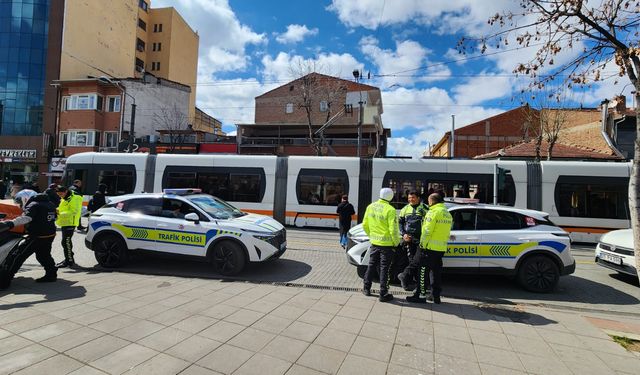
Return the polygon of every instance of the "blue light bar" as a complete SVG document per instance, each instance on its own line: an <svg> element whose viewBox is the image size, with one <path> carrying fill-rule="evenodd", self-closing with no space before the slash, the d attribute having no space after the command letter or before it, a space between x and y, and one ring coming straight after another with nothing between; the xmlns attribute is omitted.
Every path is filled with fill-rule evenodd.
<svg viewBox="0 0 640 375"><path fill-rule="evenodd" d="M163 194L183 195L198 194L202 193L202 189L198 188L176 188L172 189L163 189Z"/></svg>

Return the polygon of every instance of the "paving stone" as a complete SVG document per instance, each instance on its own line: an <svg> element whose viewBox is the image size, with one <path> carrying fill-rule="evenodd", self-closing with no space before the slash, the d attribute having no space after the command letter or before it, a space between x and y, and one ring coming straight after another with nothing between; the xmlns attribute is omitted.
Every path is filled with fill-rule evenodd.
<svg viewBox="0 0 640 375"><path fill-rule="evenodd" d="M84 363L88 363L100 358L130 344L128 341L109 335L105 335L96 339L66 351L65 354Z"/></svg>
<svg viewBox="0 0 640 375"><path fill-rule="evenodd" d="M388 362L390 358L393 346L392 342L387 342L367 337L359 336L351 348L350 352L356 355L382 361Z"/></svg>
<svg viewBox="0 0 640 375"><path fill-rule="evenodd" d="M118 330L122 328L130 326L136 323L140 322L140 319L126 315L120 314L104 320L89 325L89 327L106 333L110 333Z"/></svg>
<svg viewBox="0 0 640 375"><path fill-rule="evenodd" d="M74 371L67 374L68 375L106 375L107 373L86 365Z"/></svg>
<svg viewBox="0 0 640 375"><path fill-rule="evenodd" d="M553 343L565 345L570 346L581 347L585 346L580 337L571 333L560 332L558 331L537 329L538 334L542 337L543 340L550 344Z"/></svg>
<svg viewBox="0 0 640 375"><path fill-rule="evenodd" d="M347 352L349 351L357 337L356 335L347 332L339 331L328 328L325 328L319 335L315 340L314 343L320 345L342 351Z"/></svg>
<svg viewBox="0 0 640 375"><path fill-rule="evenodd" d="M59 352L64 352L70 349L88 342L106 334L103 332L86 327L82 327L80 328L43 341L42 340L41 344Z"/></svg>
<svg viewBox="0 0 640 375"><path fill-rule="evenodd" d="M131 310L126 314L128 315L136 317L140 319L148 319L156 316L170 309L169 307L165 306L155 303L147 303L147 304L136 309Z"/></svg>
<svg viewBox="0 0 640 375"><path fill-rule="evenodd" d="M332 374L336 374L346 356L345 352L340 351L333 349L324 347L319 345L311 344L298 360L297 363L303 366L326 373Z"/></svg>
<svg viewBox="0 0 640 375"><path fill-rule="evenodd" d="M182 372L181 371L180 375L220 375L221 373L196 365L192 365L186 369Z"/></svg>
<svg viewBox="0 0 640 375"><path fill-rule="evenodd" d="M133 310L137 309L145 305L146 305L146 303L142 301L132 300L127 300L127 301L111 305L108 308L109 310L114 311L118 313L126 313Z"/></svg>
<svg viewBox="0 0 640 375"><path fill-rule="evenodd" d="M366 321L382 324L395 327L398 327L400 319L400 314L395 314L377 313L373 311L367 316Z"/></svg>
<svg viewBox="0 0 640 375"><path fill-rule="evenodd" d="M482 329L480 330L491 331L497 333L503 333L502 326L498 322L492 321L479 321L475 320L465 319L466 324L467 328Z"/></svg>
<svg viewBox="0 0 640 375"><path fill-rule="evenodd" d="M467 328L453 325L438 323L433 323L433 332L436 337L443 337L460 341L469 342L470 344L471 339Z"/></svg>
<svg viewBox="0 0 640 375"><path fill-rule="evenodd" d="M231 306L242 308L254 302L254 299L246 297L240 296L235 296L225 301L225 304Z"/></svg>
<svg viewBox="0 0 640 375"><path fill-rule="evenodd" d="M73 321L76 323L87 326L115 316L121 315L116 312L106 309L99 309L94 311L89 312L73 317Z"/></svg>
<svg viewBox="0 0 640 375"><path fill-rule="evenodd" d="M292 363L285 361L281 359L269 356L259 353L257 353L241 366L233 375L253 375L257 374L264 375L284 375L292 365Z"/></svg>
<svg viewBox="0 0 640 375"><path fill-rule="evenodd" d="M283 336L276 336L270 343L261 350L262 353L285 360L286 361L294 363L301 355L305 351L309 345L307 342Z"/></svg>
<svg viewBox="0 0 640 375"><path fill-rule="evenodd" d="M289 369L289 371L285 374L288 375L324 375L324 373L315 370L302 366L295 364Z"/></svg>
<svg viewBox="0 0 640 375"><path fill-rule="evenodd" d="M115 305L127 302L131 301L130 300L121 296L117 295L110 295L110 296L89 302L86 304L97 307L102 309L107 308L112 305Z"/></svg>
<svg viewBox="0 0 640 375"><path fill-rule="evenodd" d="M405 367L409 367L427 373L433 373L435 370L434 362L435 358L433 353L408 347L401 345L394 345L391 359L391 363L397 364Z"/></svg>
<svg viewBox="0 0 640 375"><path fill-rule="evenodd" d="M245 309L248 309L254 311L260 312L264 314L268 314L279 306L281 305L279 304L271 301L265 300L258 300L246 306Z"/></svg>
<svg viewBox="0 0 640 375"><path fill-rule="evenodd" d="M199 335L221 342L226 342L235 336L247 327L241 325L224 321L219 321L208 328L200 332Z"/></svg>
<svg viewBox="0 0 640 375"><path fill-rule="evenodd" d="M501 367L485 363L481 363L479 364L482 374L485 375L526 375L526 372L518 371L508 368Z"/></svg>
<svg viewBox="0 0 640 375"><path fill-rule="evenodd" d="M124 339L133 342L135 342L160 330L166 327L158 323L153 322L146 320L140 320L135 323L115 331L110 334Z"/></svg>
<svg viewBox="0 0 640 375"><path fill-rule="evenodd" d="M434 323L427 321L419 319L407 317L405 316L401 316L400 321L398 327L400 329L409 329L415 331L432 335L434 334ZM455 326L459 329L466 329L464 328Z"/></svg>
<svg viewBox="0 0 640 375"><path fill-rule="evenodd" d="M168 349L164 352L175 357L191 362L195 362L206 355L210 353L217 348L222 345L222 343L202 336L195 335L188 338Z"/></svg>
<svg viewBox="0 0 640 375"><path fill-rule="evenodd" d="M537 339L529 338L522 336L518 336L506 335L514 351L521 353L530 354L541 357L551 357L555 356L555 352L551 348L545 341L541 339Z"/></svg>
<svg viewBox="0 0 640 375"><path fill-rule="evenodd" d="M338 311L337 315L355 319L363 320L367 320L366 319L370 312L370 309L354 308L355 307L346 306L342 306L342 308Z"/></svg>
<svg viewBox="0 0 640 375"><path fill-rule="evenodd" d="M435 342L435 352L468 360L472 359L476 362L476 358L474 348L472 344L466 342L439 337L436 337Z"/></svg>
<svg viewBox="0 0 640 375"><path fill-rule="evenodd" d="M189 312L193 314L196 314L201 312L210 308L214 305L209 301L201 299L196 299L184 304L177 307L181 310Z"/></svg>
<svg viewBox="0 0 640 375"><path fill-rule="evenodd" d="M264 316L264 314L259 312L243 309L242 309L224 318L225 321L238 324L244 326L250 326Z"/></svg>
<svg viewBox="0 0 640 375"><path fill-rule="evenodd" d="M540 335L537 333L536 329L530 326L521 323L505 322L501 322L500 325L504 333L511 336L517 336L530 338L535 339L541 339Z"/></svg>
<svg viewBox="0 0 640 375"><path fill-rule="evenodd" d="M55 356L57 353L48 348L38 344L33 344L7 354L0 356L0 374L9 374L37 363L51 357Z"/></svg>
<svg viewBox="0 0 640 375"><path fill-rule="evenodd" d="M281 305L281 306L273 310L270 314L291 320L295 320L299 318L306 310L306 309L301 308L290 305Z"/></svg>
<svg viewBox="0 0 640 375"><path fill-rule="evenodd" d="M428 306L429 305L411 305L407 306L403 306L401 310L401 317L423 320L428 321L432 321L432 313Z"/></svg>
<svg viewBox="0 0 640 375"><path fill-rule="evenodd" d="M82 363L64 355L59 354L38 363L25 368L15 373L17 375L30 375L53 374L67 374L83 367Z"/></svg>
<svg viewBox="0 0 640 375"><path fill-rule="evenodd" d="M572 374L569 368L555 356L547 356L542 359L541 357L522 353L518 353L518 355L526 371L526 372L536 374Z"/></svg>
<svg viewBox="0 0 640 375"><path fill-rule="evenodd" d="M621 372L633 373L637 373L640 368L640 359L636 357L629 357L606 353L600 353L596 352L596 354L606 365L610 366L613 370Z"/></svg>
<svg viewBox="0 0 640 375"><path fill-rule="evenodd" d="M104 356L88 364L111 374L121 374L148 360L158 354L156 351L140 345L133 343Z"/></svg>
<svg viewBox="0 0 640 375"><path fill-rule="evenodd" d="M190 363L163 353L161 353L146 361L136 366L124 374L131 375L145 375L147 374L160 375L164 374L169 375L177 374L186 368L190 366Z"/></svg>
<svg viewBox="0 0 640 375"><path fill-rule="evenodd" d="M221 304L212 307L208 309L204 310L199 314L207 316L217 319L222 319L230 315L239 310L239 308L237 307Z"/></svg>
<svg viewBox="0 0 640 375"><path fill-rule="evenodd" d="M37 316L44 315L39 311L35 310L26 310L22 309L20 314L11 313L11 311L8 311L0 315L0 325L4 328L11 323ZM8 302L4 301L2 305L6 305Z"/></svg>
<svg viewBox="0 0 640 375"><path fill-rule="evenodd" d="M274 334L262 331L252 328L248 328L243 331L228 341L229 344L256 352L261 350L261 349L275 338Z"/></svg>
<svg viewBox="0 0 640 375"><path fill-rule="evenodd" d="M2 328L13 333L21 333L29 331L50 324L55 323L59 320L56 317L48 314L41 314L29 318L2 325Z"/></svg>
<svg viewBox="0 0 640 375"><path fill-rule="evenodd" d="M453 357L439 353L435 353L435 374L453 374L451 375L460 374L471 375L476 374L480 375L481 373L480 368L477 362L461 359L458 357Z"/></svg>
<svg viewBox="0 0 640 375"><path fill-rule="evenodd" d="M176 323L171 327L195 334L209 327L214 324L219 320L207 316L199 315L193 315Z"/></svg>
<svg viewBox="0 0 640 375"><path fill-rule="evenodd" d="M611 338L603 339L594 338L590 337L582 336L581 340L587 349L594 351L625 356L631 356L631 354L627 351L620 345L614 342Z"/></svg>
<svg viewBox="0 0 640 375"><path fill-rule="evenodd" d="M155 315L150 316L146 319L167 326L173 325L183 320L188 318L193 315L193 313L176 308L171 308L173 309L166 310Z"/></svg>
<svg viewBox="0 0 640 375"><path fill-rule="evenodd" d="M393 327L389 327L381 324L369 322L365 322L362 327L359 333L360 336L368 337L388 342L394 342L398 330Z"/></svg>
<svg viewBox="0 0 640 375"><path fill-rule="evenodd" d="M509 351L505 349L501 349L480 345L474 345L474 347L478 361L480 362L521 371L525 370L518 356L515 352Z"/></svg>
<svg viewBox="0 0 640 375"><path fill-rule="evenodd" d="M502 333L495 332L483 330L481 329L469 328L468 331L471 338L471 342L475 345L482 345L511 350L511 345L506 335Z"/></svg>
<svg viewBox="0 0 640 375"><path fill-rule="evenodd" d="M433 352L435 351L434 337L433 335L424 333L409 329L399 329L395 338L395 344L402 345L426 351Z"/></svg>
<svg viewBox="0 0 640 375"><path fill-rule="evenodd" d="M243 364L254 354L254 352L225 344L221 346L197 362L198 365L225 374L230 374L237 370Z"/></svg>
<svg viewBox="0 0 640 375"><path fill-rule="evenodd" d="M11 332L1 329L0 330L0 340L13 335Z"/></svg>
<svg viewBox="0 0 640 375"><path fill-rule="evenodd" d="M384 375L387 370L387 361L383 362L369 358L362 357L351 354L348 354L344 360L339 370L338 375Z"/></svg>
<svg viewBox="0 0 640 375"><path fill-rule="evenodd" d="M364 321L362 320L345 317L339 316L335 316L327 326L327 328L330 328L347 332L358 334L364 323Z"/></svg>
<svg viewBox="0 0 640 375"><path fill-rule="evenodd" d="M312 310L322 312L334 315L338 313L341 309L343 306L339 304L335 303L327 302L321 300L321 301L316 302L316 303L308 309Z"/></svg>
<svg viewBox="0 0 640 375"><path fill-rule="evenodd" d="M32 342L18 335L13 335L0 340L0 356L10 353L14 351L30 345L32 344Z"/></svg>
<svg viewBox="0 0 640 375"><path fill-rule="evenodd" d="M172 327L168 327L154 333L138 341L138 343L147 347L161 352L181 342L191 336L192 334Z"/></svg>
<svg viewBox="0 0 640 375"><path fill-rule="evenodd" d="M253 324L252 327L258 329L272 333L279 334L290 325L293 321L288 319L268 314Z"/></svg>
<svg viewBox="0 0 640 375"><path fill-rule="evenodd" d="M334 315L331 314L312 310L308 310L297 319L298 321L322 327L324 327L333 319Z"/></svg>
<svg viewBox="0 0 640 375"><path fill-rule="evenodd" d="M424 370L419 370L408 367L407 367L392 363L388 364L387 374L402 375L417 375L432 374L434 370L433 369L429 372L428 372Z"/></svg>
<svg viewBox="0 0 640 375"><path fill-rule="evenodd" d="M54 311L49 314L57 317L61 319L67 319L99 310L100 308L86 304L79 304L77 305L71 306L63 309Z"/></svg>
<svg viewBox="0 0 640 375"><path fill-rule="evenodd" d="M291 323L288 327L281 332L282 335L293 338L301 340L308 342L313 342L318 335L322 330L322 328L317 326L306 323L296 321Z"/></svg>

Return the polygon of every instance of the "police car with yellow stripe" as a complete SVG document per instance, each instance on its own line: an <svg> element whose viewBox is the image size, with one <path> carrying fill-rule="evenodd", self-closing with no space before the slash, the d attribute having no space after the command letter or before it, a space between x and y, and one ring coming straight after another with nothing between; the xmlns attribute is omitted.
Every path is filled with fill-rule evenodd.
<svg viewBox="0 0 640 375"><path fill-rule="evenodd" d="M483 204L464 204L446 203L453 220L453 225L447 251L443 259L444 270L468 273L489 273L513 275L525 289L536 292L549 292L555 288L561 275L572 274L575 270L575 261L571 254L569 234L548 219L548 214L538 211ZM350 264L357 266L359 276L363 277L369 261L369 240L361 225L352 228L348 234L347 258ZM396 266L391 274L395 277L405 265L396 261Z"/></svg>
<svg viewBox="0 0 640 375"><path fill-rule="evenodd" d="M124 264L130 251L138 250L194 256L210 261L218 272L224 275L235 275L242 271L248 262L262 262L278 258L286 251L286 233L284 227L274 219L261 215L244 213L221 199L202 193L200 189L165 189L163 193L141 194L131 194L110 198L109 203L91 215L88 231L85 242L88 248L94 251L97 262L103 267L118 267Z"/></svg>

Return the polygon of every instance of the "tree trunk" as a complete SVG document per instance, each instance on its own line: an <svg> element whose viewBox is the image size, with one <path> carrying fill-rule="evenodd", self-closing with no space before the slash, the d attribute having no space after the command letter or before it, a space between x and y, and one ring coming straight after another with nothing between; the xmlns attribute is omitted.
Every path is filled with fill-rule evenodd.
<svg viewBox="0 0 640 375"><path fill-rule="evenodd" d="M554 142L550 142L548 146L547 155L547 160L552 160L552 154L555 143L555 140Z"/></svg>
<svg viewBox="0 0 640 375"><path fill-rule="evenodd" d="M638 180L640 179L640 92L636 89L635 99L636 107L636 140L634 146L634 160L633 158L629 187L629 206L631 221L631 225L633 229L633 234L636 270L636 271L640 279L640 194L640 184Z"/></svg>
<svg viewBox="0 0 640 375"><path fill-rule="evenodd" d="M542 134L541 134L536 138L535 157L535 161L540 161L541 159L540 153L542 140Z"/></svg>

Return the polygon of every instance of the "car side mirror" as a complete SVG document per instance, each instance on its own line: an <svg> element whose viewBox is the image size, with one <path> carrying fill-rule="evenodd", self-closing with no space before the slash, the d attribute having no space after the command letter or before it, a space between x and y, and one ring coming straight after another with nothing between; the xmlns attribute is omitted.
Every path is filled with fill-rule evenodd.
<svg viewBox="0 0 640 375"><path fill-rule="evenodd" d="M193 222L196 224L199 224L199 217L197 213L194 213L193 212L186 214L184 217L185 220Z"/></svg>

